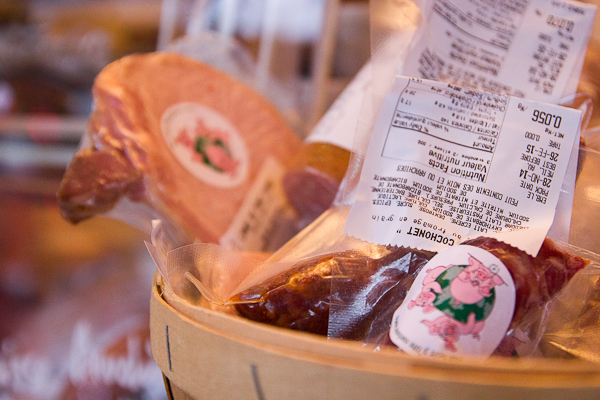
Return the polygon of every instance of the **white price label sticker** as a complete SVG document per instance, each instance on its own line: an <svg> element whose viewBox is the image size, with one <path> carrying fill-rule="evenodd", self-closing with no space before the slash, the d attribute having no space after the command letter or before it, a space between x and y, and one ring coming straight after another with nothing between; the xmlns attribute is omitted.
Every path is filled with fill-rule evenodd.
<svg viewBox="0 0 600 400"><path fill-rule="evenodd" d="M431 0L426 2L422 9L425 16L421 31L404 63L402 75L432 79L486 91L554 103L563 97L575 93L592 28L596 11L596 6L577 1L551 0L485 1L480 0Z"/></svg>
<svg viewBox="0 0 600 400"><path fill-rule="evenodd" d="M437 252L468 239L483 236L494 237L536 256L552 223L562 183L573 148L579 136L581 111L517 98L491 94L444 83L403 77L397 77L392 90L383 103L371 137L356 193L356 198L345 225L344 233L375 244L409 246Z"/></svg>

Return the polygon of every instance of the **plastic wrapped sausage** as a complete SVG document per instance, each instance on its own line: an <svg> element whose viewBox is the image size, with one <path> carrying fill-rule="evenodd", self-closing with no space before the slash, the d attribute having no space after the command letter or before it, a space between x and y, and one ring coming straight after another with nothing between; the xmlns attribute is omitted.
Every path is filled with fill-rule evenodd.
<svg viewBox="0 0 600 400"><path fill-rule="evenodd" d="M416 276L435 254L407 248L374 246L371 254L349 251L313 258L299 263L280 274L238 294L231 299L239 315L255 321L292 329L369 343L392 344L388 337L392 316L404 300ZM560 249L551 239L546 239L537 257L531 257L524 252L495 239L482 237L464 242L464 244L481 248L493 254L505 264L513 278L516 292L515 309L508 333L521 326L530 326L533 331L538 321L539 313L579 270L586 266L587 260ZM498 347L504 354L511 354L512 349L508 339Z"/></svg>
<svg viewBox="0 0 600 400"><path fill-rule="evenodd" d="M412 281L413 277L433 254L405 248L375 246L376 253L370 256L351 251L318 257L299 263L290 269L238 294L231 299L238 314L249 319L282 327L324 335L328 333L329 312L332 299L331 295L332 279L342 279L353 288L340 297L335 299L336 302L349 302L355 297L363 297L367 300L362 308L348 311L356 316L348 328L352 333L353 339L359 339L374 319L381 318L379 314L390 300L401 301Z"/></svg>

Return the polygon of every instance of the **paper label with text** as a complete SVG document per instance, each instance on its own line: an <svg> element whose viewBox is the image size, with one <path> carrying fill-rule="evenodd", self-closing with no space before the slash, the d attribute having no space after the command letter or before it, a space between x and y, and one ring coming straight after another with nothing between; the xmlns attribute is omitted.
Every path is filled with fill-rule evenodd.
<svg viewBox="0 0 600 400"><path fill-rule="evenodd" d="M344 228L344 233L375 244L408 246L435 251L439 251L468 239L483 236L496 238L536 256L552 223L562 183L573 148L579 136L581 111L544 103L482 92L439 82L397 76L392 90L382 104L369 144L356 191L356 197Z"/></svg>
<svg viewBox="0 0 600 400"><path fill-rule="evenodd" d="M417 39L411 49L401 72L402 75L436 80L490 92L555 103L561 98L575 93L594 21L596 6L577 1L561 0L524 0L504 1L464 0L428 0L422 8L424 21Z"/></svg>
<svg viewBox="0 0 600 400"><path fill-rule="evenodd" d="M296 231L296 217L288 203L284 194L281 182L285 169L274 157L267 157L244 200L227 231L220 238L219 243L222 247L236 251L255 252L273 252L283 245Z"/></svg>

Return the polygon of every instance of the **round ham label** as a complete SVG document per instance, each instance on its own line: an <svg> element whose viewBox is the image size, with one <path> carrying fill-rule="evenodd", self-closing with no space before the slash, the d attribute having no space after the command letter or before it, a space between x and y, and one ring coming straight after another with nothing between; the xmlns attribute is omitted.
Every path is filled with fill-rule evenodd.
<svg viewBox="0 0 600 400"><path fill-rule="evenodd" d="M515 286L510 273L503 263L491 253L477 247L465 245L459 245L447 249L439 253L426 264L415 280L404 301L394 314L390 331L390 337L393 343L405 352L415 355L422 355L438 357L459 357L467 355L490 356L503 339L513 317L516 295Z"/></svg>
<svg viewBox="0 0 600 400"><path fill-rule="evenodd" d="M161 118L161 128L164 139L174 155L186 169L196 177L206 183L216 187L227 188L235 187L244 181L248 174L248 152L240 134L230 122L216 111L203 105L196 103L187 102L173 105L164 112Z"/></svg>

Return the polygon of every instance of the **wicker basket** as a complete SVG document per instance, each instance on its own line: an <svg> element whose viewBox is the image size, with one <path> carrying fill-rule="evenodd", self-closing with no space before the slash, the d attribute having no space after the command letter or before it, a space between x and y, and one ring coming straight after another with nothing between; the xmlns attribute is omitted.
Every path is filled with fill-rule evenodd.
<svg viewBox="0 0 600 400"><path fill-rule="evenodd" d="M154 359L164 374L167 393L174 399L288 399L411 399L446 400L472 398L499 399L600 399L600 365L574 360L550 359L513 359L493 358L485 360L471 359L467 361L441 360L408 356L393 349L374 350L358 343L326 339L315 335L273 327L217 312L188 305L163 286L158 275L154 281L151 302L151 344Z"/></svg>

